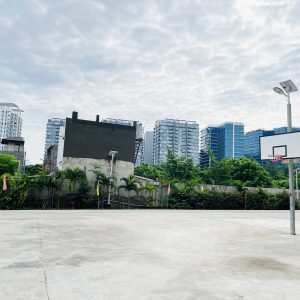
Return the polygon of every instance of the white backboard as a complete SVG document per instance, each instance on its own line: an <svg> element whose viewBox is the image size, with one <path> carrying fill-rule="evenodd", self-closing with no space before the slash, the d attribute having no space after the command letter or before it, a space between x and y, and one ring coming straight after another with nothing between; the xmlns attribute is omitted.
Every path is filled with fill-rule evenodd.
<svg viewBox="0 0 300 300"><path fill-rule="evenodd" d="M289 159L300 158L300 132L293 132L291 133L279 134L268 136L264 136L260 137L260 148L261 160L271 160L279 156L284 159Z"/></svg>

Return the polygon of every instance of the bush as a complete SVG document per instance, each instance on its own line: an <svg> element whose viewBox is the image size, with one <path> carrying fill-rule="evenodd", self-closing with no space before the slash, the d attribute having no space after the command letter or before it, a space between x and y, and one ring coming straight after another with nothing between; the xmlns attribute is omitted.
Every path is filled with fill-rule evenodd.
<svg viewBox="0 0 300 300"><path fill-rule="evenodd" d="M254 192L249 192L245 191L232 193L226 193L214 191L202 191L196 192L192 189L178 187L169 199L169 208L180 209L228 209L232 210L245 208L245 199L247 203L247 209L251 210L272 209L276 210L289 209L289 195L285 192L278 194L271 194L260 189Z"/></svg>

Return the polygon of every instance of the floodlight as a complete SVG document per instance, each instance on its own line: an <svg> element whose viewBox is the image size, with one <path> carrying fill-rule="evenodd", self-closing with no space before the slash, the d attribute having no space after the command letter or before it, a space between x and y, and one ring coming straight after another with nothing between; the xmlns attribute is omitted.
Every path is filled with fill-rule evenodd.
<svg viewBox="0 0 300 300"><path fill-rule="evenodd" d="M114 156L119 153L117 152L119 151L116 151L110 150L108 154L110 156Z"/></svg>
<svg viewBox="0 0 300 300"><path fill-rule="evenodd" d="M296 86L295 85L292 80L286 80L288 81L280 82L280 84L286 93L289 93L294 92L298 90Z"/></svg>
<svg viewBox="0 0 300 300"><path fill-rule="evenodd" d="M275 92L279 94L285 94L282 89L278 87L274 87L273 90Z"/></svg>

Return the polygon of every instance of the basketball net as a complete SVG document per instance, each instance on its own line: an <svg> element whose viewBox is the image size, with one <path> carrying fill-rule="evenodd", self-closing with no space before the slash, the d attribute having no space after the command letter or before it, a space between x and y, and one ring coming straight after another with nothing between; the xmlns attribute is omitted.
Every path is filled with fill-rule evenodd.
<svg viewBox="0 0 300 300"><path fill-rule="evenodd" d="M283 156L281 155L275 155L274 157L273 155L271 159L270 157L271 162L274 164L279 161L282 161L283 160Z"/></svg>

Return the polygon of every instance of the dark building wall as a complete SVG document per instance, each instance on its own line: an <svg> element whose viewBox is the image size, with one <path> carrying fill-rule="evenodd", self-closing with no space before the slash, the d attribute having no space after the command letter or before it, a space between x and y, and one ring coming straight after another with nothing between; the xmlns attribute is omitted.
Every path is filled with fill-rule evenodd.
<svg viewBox="0 0 300 300"><path fill-rule="evenodd" d="M116 159L130 162L134 162L135 146L136 130L135 126L129 126L106 123L82 120L74 118L67 118L66 121L64 148L63 156L65 157L82 158L107 159L110 150L116 151L120 152L116 155Z"/></svg>

